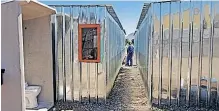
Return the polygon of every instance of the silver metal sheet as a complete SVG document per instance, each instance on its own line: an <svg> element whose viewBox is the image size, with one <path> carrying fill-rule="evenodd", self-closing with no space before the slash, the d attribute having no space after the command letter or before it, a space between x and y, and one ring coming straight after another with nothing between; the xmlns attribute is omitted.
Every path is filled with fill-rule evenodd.
<svg viewBox="0 0 219 111"><path fill-rule="evenodd" d="M55 39L56 47L56 73L57 79L56 83L57 87L57 100L70 101L87 101L89 102L98 100L98 98L107 100L106 99L112 87L115 78L118 73L121 64L123 59L124 53L125 32L124 31L119 23L118 19L119 18L115 19L116 15L112 16L112 12L107 11L106 7L95 5L67 5L56 5L57 13L54 18L54 22L55 26L53 29L56 33L54 34L57 35L57 39ZM101 30L101 63L86 63L78 61L78 24L100 24ZM116 40L118 42L113 42Z"/></svg>
<svg viewBox="0 0 219 111"><path fill-rule="evenodd" d="M153 9L152 13L146 13L142 10L141 19L138 25L135 34L135 46L137 62L142 75L148 74L150 79L146 87L149 87L149 97L152 103L160 105L167 104L172 105L177 104L179 105L187 103L188 106L194 106L210 108L216 108L218 104L218 82L219 78L217 73L218 53L217 43L219 38L217 29L218 21L218 1L176 1L174 2L161 2L151 3L151 7L148 10ZM147 19L147 15L153 19L149 21L153 23L152 30L149 31L150 35L145 34L148 30L149 25ZM149 43L146 47L144 40L149 37ZM149 54L144 53L147 46L149 46ZM148 73L145 69L145 64L148 64ZM145 56L149 56L149 61L144 60ZM142 80L148 81L147 77Z"/></svg>

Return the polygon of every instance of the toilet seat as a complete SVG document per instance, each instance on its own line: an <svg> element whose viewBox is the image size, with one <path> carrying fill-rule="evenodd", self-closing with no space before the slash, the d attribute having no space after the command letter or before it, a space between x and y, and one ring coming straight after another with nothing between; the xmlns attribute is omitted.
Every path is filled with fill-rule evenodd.
<svg viewBox="0 0 219 111"><path fill-rule="evenodd" d="M25 89L25 93L38 93L38 95L41 90L41 87L39 86L27 86Z"/></svg>

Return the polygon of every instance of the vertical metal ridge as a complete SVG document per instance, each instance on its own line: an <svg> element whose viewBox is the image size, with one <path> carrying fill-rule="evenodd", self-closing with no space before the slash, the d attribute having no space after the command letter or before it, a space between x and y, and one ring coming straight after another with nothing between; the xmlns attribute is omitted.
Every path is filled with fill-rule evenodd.
<svg viewBox="0 0 219 111"><path fill-rule="evenodd" d="M162 98L162 91L163 87L162 85L163 81L162 83L163 80L162 78L163 76L163 32L164 34L163 29L163 23L162 25L162 31L161 44L161 53L160 51L161 55L161 100Z"/></svg>
<svg viewBox="0 0 219 111"><path fill-rule="evenodd" d="M85 8L85 18L86 24L90 24L88 19L90 18L89 15L89 9L88 11L89 7L88 9L89 6L88 6L86 7Z"/></svg>
<svg viewBox="0 0 219 111"><path fill-rule="evenodd" d="M95 78L96 82L95 80L96 93L95 98L96 96L96 102L98 102L98 71L97 66L98 68L98 63L95 63ZM96 5L95 10L95 24L98 23L97 16L98 13L97 12L98 7Z"/></svg>
<svg viewBox="0 0 219 111"><path fill-rule="evenodd" d="M87 8L88 14L88 19L87 17L88 21L88 24L91 24L91 18L90 20L91 17L90 12L91 14L90 9L92 7L88 6Z"/></svg>
<svg viewBox="0 0 219 111"><path fill-rule="evenodd" d="M202 57L203 49L202 45L203 37L202 39L203 35L203 29L204 31L203 27L203 23L202 8L202 0L201 3L200 10L201 8L200 15L200 21L201 25L200 23L200 28L199 35L200 33L199 42L199 53L198 58L199 62L198 65L199 63L198 68L198 89L197 92L198 90L197 95L197 105L199 109L200 107L200 89L201 91L200 87L202 72Z"/></svg>
<svg viewBox="0 0 219 111"><path fill-rule="evenodd" d="M90 103L90 63L87 63L87 95L89 103ZM90 12L91 14L90 10L90 6L88 6L87 9L88 16L87 17L88 21L87 19L88 24L92 24L90 19L91 17Z"/></svg>
<svg viewBox="0 0 219 111"><path fill-rule="evenodd" d="M73 102L75 98L74 97L74 42L73 29L74 29L73 24L73 19L72 21L72 26L71 24L72 28L71 27L72 33L71 32L72 37L72 96ZM72 11L72 16L71 17L75 16L74 15L73 10L73 6L71 7Z"/></svg>
<svg viewBox="0 0 219 111"><path fill-rule="evenodd" d="M59 68L57 62L58 64L57 60L58 62L58 50L57 46L58 48L57 34L57 16L58 15L54 14L54 20L55 18L54 22L55 26L55 32L54 30L55 36L55 69L56 73L54 74L57 74L53 76L57 76L56 80L54 81L58 82L56 84L56 100L57 102L60 98L59 97L60 92L59 94L60 87L59 89Z"/></svg>
<svg viewBox="0 0 219 111"><path fill-rule="evenodd" d="M182 80L182 60L183 56L182 53L183 55L182 51L182 47L183 47L182 43L183 33L184 29L183 24L183 20L182 23L182 27L181 38L180 42L181 40L180 47L180 87L179 98L181 95L180 96L181 92L181 88L184 86L181 86L182 82L181 84ZM180 102L180 97L179 100Z"/></svg>
<svg viewBox="0 0 219 111"><path fill-rule="evenodd" d="M107 99L107 84L108 86L107 79L107 73L108 75L107 68L108 70L107 65L108 67L107 62L107 50L106 45L107 47L106 43L107 44L106 40L107 36L106 30L107 28L106 23L107 19L106 15L107 11L106 13L106 8L104 8L104 63L103 61L104 67L105 77L104 81L105 85L104 84L105 88L105 93L104 97L105 95L104 100L106 105Z"/></svg>
<svg viewBox="0 0 219 111"><path fill-rule="evenodd" d="M193 61L191 60L193 60L192 55L193 57L192 53L193 43L193 20L192 23L191 29L192 33L192 37L189 39L191 39L190 44L190 60L189 73L189 77L190 75L189 80L189 92L188 90L189 94L189 105L190 107L191 95L191 89L192 75L192 67L193 69L192 65Z"/></svg>
<svg viewBox="0 0 219 111"><path fill-rule="evenodd" d="M110 79L111 73L111 67L112 69L111 65L111 61L110 61L112 53L107 53L108 57L108 61L107 59L108 65L108 76L107 74L108 78L108 82L110 86L108 87L111 87L111 83ZM111 50L110 46L110 42L111 38L109 37L110 35L111 34L107 33L108 37L107 35L107 52L109 52L111 51L110 48ZM110 31L111 26L110 28L111 24L110 26L110 20L108 17L109 26L108 27ZM108 92L108 89L107 90Z"/></svg>
<svg viewBox="0 0 219 111"><path fill-rule="evenodd" d="M88 99L89 104L90 102L90 63L86 63L87 69L87 81L86 79L87 85L87 95L86 95ZM91 24L90 17L90 6L86 6L85 8L86 12L85 16L86 14L85 18L86 16L86 24Z"/></svg>
<svg viewBox="0 0 219 111"><path fill-rule="evenodd" d="M94 10L95 8L95 25L97 22L97 6L95 6Z"/></svg>
<svg viewBox="0 0 219 111"><path fill-rule="evenodd" d="M190 26L191 26L190 30L191 29L190 33L191 31L189 38L190 39L189 44L189 53L190 51L189 58L189 76L188 74L189 78L188 76L189 80L189 84L188 87L189 85L188 92L188 99L187 97L188 102L188 106L190 106L191 96L191 85L192 71L192 55L193 41L193 20Z"/></svg>
<svg viewBox="0 0 219 111"><path fill-rule="evenodd" d="M204 23L206 22L204 20L205 18L203 18L204 16L202 12L202 17L203 19L202 19L202 36L201 36L201 39L202 41L201 41L201 51L202 51L202 54L201 54L201 68L200 69L201 69L201 74L203 74L202 66L203 67L203 60L202 60L203 58L202 58L204 53L204 50L203 49L204 46L203 46L204 45ZM203 8L203 5L202 5ZM202 75L201 75L202 76Z"/></svg>
<svg viewBox="0 0 219 111"><path fill-rule="evenodd" d="M62 30L61 28L62 32L61 42L62 44L61 49L62 55L61 53L62 64L61 65L62 69L61 74L62 72L62 79L64 78L64 74L63 71L64 73L63 68L64 70L63 66L65 66L63 64L63 16L61 20L62 20L61 23L62 21ZM64 94L64 80L62 80L62 81L62 87L63 85L62 90ZM64 95L62 95L62 101L64 101ZM62 9L63 11L63 7L61 7L61 14L62 12L63 13ZM62 14L62 15L63 15L63 14Z"/></svg>
<svg viewBox="0 0 219 111"><path fill-rule="evenodd" d="M64 7L62 7L62 58L63 62L62 63L63 67L62 65L63 69L62 68L63 71L63 100L65 103L66 99L66 75L65 60L65 18Z"/></svg>
<svg viewBox="0 0 219 111"><path fill-rule="evenodd" d="M189 102L190 100L189 105L190 107L191 99L191 92L192 78L193 63L193 41L194 33L193 35L194 29L193 31L194 27L194 16L193 7L193 3L190 3L192 7L191 6L192 11L191 16L192 14L191 21L192 21L191 28L191 35L192 33L190 40L191 38L190 47L190 68L189 73L190 73L189 88Z"/></svg>
<svg viewBox="0 0 219 111"><path fill-rule="evenodd" d="M148 47L147 48L147 56L146 69L146 76L147 78L145 86L148 86L149 74L148 76L149 72L149 59L150 55L149 57L150 51L149 52L150 48L150 44L149 46L150 40L149 42L150 38L149 40L150 35L149 38L148 36L146 40L148 41L146 42ZM147 97L149 97L149 87L147 87L146 91L147 89ZM152 24L151 22L149 28L151 28L151 24ZM137 59L136 58L136 60L137 60Z"/></svg>
<svg viewBox="0 0 219 111"><path fill-rule="evenodd" d="M216 110L219 110L219 106L218 108L219 102L219 84L218 86L219 81L217 79L217 83L216 88L217 88L216 93L217 93L216 98ZM219 8L216 6L219 6L219 4L218 4L214 6L214 9L216 9ZM218 15L215 13L217 13L216 10L214 10L215 15L214 16ZM213 34L215 31L215 26L213 29ZM218 3L219 3L219 2L218 1ZM217 8L216 8L216 7L217 7Z"/></svg>
<svg viewBox="0 0 219 111"><path fill-rule="evenodd" d="M201 9L200 14L200 25L199 29L200 27L199 32L199 48L198 63L198 81L197 79L198 83L197 92L198 90L197 95L197 106L199 109L200 105L200 89L201 91L200 86L201 82L202 70L202 37L203 29L201 28L203 28L202 24L201 24L203 20L202 15L202 0L201 2L200 11Z"/></svg>
<svg viewBox="0 0 219 111"><path fill-rule="evenodd" d="M65 62L66 64L65 57L65 51L66 53L65 47L66 43L65 45L65 38L66 40L65 33L65 18L64 7L62 7L63 9L63 44L64 42L63 47L64 51L63 49L64 53L64 57L63 55L64 59L63 57L64 64L63 69L64 67L64 73L63 71L64 75L64 95L63 93L64 97L64 101L66 101L66 69Z"/></svg>
<svg viewBox="0 0 219 111"><path fill-rule="evenodd" d="M216 85L217 89L217 93L216 104L216 110L219 109L218 105L219 107L219 89L218 80L217 82L217 87Z"/></svg>
<svg viewBox="0 0 219 111"><path fill-rule="evenodd" d="M211 24L210 33L209 43L210 41L209 46L210 44L209 49L210 47L209 52L209 70L208 85L208 108L212 106L210 106L211 104L211 86L212 72L212 62L213 56L212 58L213 52L213 35L214 37L213 32L213 27L214 29L213 25L214 26L213 22L213 18L212 15L213 17L212 10L212 0L211 2L211 7L210 5L211 10L210 8L211 12L211 16L210 20Z"/></svg>
<svg viewBox="0 0 219 111"><path fill-rule="evenodd" d="M80 71L79 69L80 75L80 82L79 95L79 101L82 102L82 63L80 61L79 66Z"/></svg>
<svg viewBox="0 0 219 111"><path fill-rule="evenodd" d="M215 34L215 29L214 28L215 26L214 26L214 21L216 20L214 18L216 16L216 14L212 16L212 32L211 32L212 33L212 45L211 45L212 49L211 48L212 51L211 54L213 54L211 55L212 58L211 58L211 79L213 74L213 58L214 58L214 37L216 36L214 35ZM213 2L212 0L211 2ZM213 13L215 13L214 11ZM213 8L212 9L213 10ZM215 11L215 10L214 10ZM217 107L217 106L216 107Z"/></svg>
<svg viewBox="0 0 219 111"><path fill-rule="evenodd" d="M80 61L78 65L79 65L79 75L80 73L79 80L80 83L79 88L79 101L82 102L82 64ZM78 24L81 24L79 23L83 22L83 20L81 21L82 14L81 16L82 12L82 8L80 5L79 10L79 15L78 20L79 20Z"/></svg>
<svg viewBox="0 0 219 111"><path fill-rule="evenodd" d="M187 83L188 83L187 87L187 91L186 100L188 106L189 104L190 97L189 99L190 95L189 97L190 92L189 94L190 90L189 92L190 89L189 84L190 80L189 82L190 78L190 66L189 68L190 64L190 50L191 52L190 47L191 47L190 44L191 40L190 42L191 38L190 40L191 36L190 38L191 24L191 23L189 23L189 52L188 63L188 67L189 71L187 77Z"/></svg>
<svg viewBox="0 0 219 111"><path fill-rule="evenodd" d="M107 46L107 83L109 83L109 86L111 84L110 81L109 77L110 79L110 67L111 69L110 62L110 54L112 53L109 53L110 49L109 46L110 48L109 41L110 43L109 39L110 41L109 35L109 31L107 34L107 44L106 42ZM110 31L110 27L109 24L110 26L109 19L107 19L108 24L109 23L107 27ZM107 87L107 91L106 91L108 94L108 85Z"/></svg>
<svg viewBox="0 0 219 111"><path fill-rule="evenodd" d="M108 79L108 55L107 52L108 48L107 44L108 46L107 41L108 40L107 37L108 37L106 29L108 29L107 24L106 26L107 22L107 14L106 16L107 12L106 8L104 8L106 10L104 11L105 15L104 13L105 17L104 22L105 20L104 25L104 44L105 42L104 46L105 44L104 49L104 60L105 64L104 62L105 66L105 104L107 101L107 93Z"/></svg>
<svg viewBox="0 0 219 111"><path fill-rule="evenodd" d="M171 68L170 73L171 74L170 79L170 100L171 100L172 92L172 74L173 66L172 53L173 37L173 22L172 20L172 24L171 27L172 25L171 32L171 51L170 64L171 65L170 68ZM171 105L171 101L170 102Z"/></svg>
<svg viewBox="0 0 219 111"><path fill-rule="evenodd" d="M88 75L88 98L90 103L90 63L88 63L87 67L88 66L87 70L88 72L87 71Z"/></svg>
<svg viewBox="0 0 219 111"><path fill-rule="evenodd" d="M179 82L178 80L178 85L177 100L177 104L179 107L180 103L181 89L181 83L182 69L182 44L183 30L183 22L181 17L182 17L181 13L182 15L181 8L181 0L179 3L180 5L179 10L180 8L179 17L179 37L180 41L179 46L179 57L181 57L177 60L179 60L179 70L178 75L179 73L178 78Z"/></svg>
<svg viewBox="0 0 219 111"><path fill-rule="evenodd" d="M211 61L211 78L212 80L213 72L213 65L214 51L214 41L213 43L214 39L214 33L215 35L214 30L214 16L216 15L213 15L212 18L212 30L211 35L212 33L212 37L211 44L212 42L211 47L211 51L212 49L211 54L211 58L212 56ZM212 1L211 0L211 2L212 2ZM217 83L217 82L216 81L216 83ZM216 95L216 97L217 97L217 96ZM216 106L215 105L215 107L216 107Z"/></svg>
<svg viewBox="0 0 219 111"><path fill-rule="evenodd" d="M71 93L71 98L73 102L74 100L74 77L73 72L74 74L74 70L73 67L74 69L73 64L74 57L73 44L73 33L72 35L73 31L72 29L74 28L72 27L73 21L72 23L73 19L72 21L73 13L73 9L72 11L73 7L72 6L68 7L70 8L70 66L72 78L71 79L71 83L70 87L71 85L70 89Z"/></svg>
<svg viewBox="0 0 219 111"><path fill-rule="evenodd" d="M162 67L161 64L162 66L161 61L161 42L162 42L161 38L162 34L161 36L161 30L163 33L163 30L161 28L162 24L161 26L162 22L161 24L162 20L161 22L161 7L162 9L161 4L160 2L160 22L159 26L160 24L159 28L160 26L159 35L159 39L158 37L159 43L158 42L159 48L159 74L158 89L158 105L160 105L162 96L162 82L161 84L162 78Z"/></svg>
<svg viewBox="0 0 219 111"><path fill-rule="evenodd" d="M151 28L152 28L151 33L151 76L150 89L150 103L153 104L153 68L154 70L153 65L153 58L154 60L153 53L153 45L154 31L154 21L153 19L153 24ZM154 11L154 6L153 8L153 13ZM153 18L154 20L154 15Z"/></svg>
<svg viewBox="0 0 219 111"><path fill-rule="evenodd" d="M214 10L213 23L213 27L212 25L213 29L213 33L212 31L213 35L212 42L212 60L214 56L214 45L213 47L214 43L214 41L213 43L215 36L215 25L214 27L215 23L215 17L217 14L216 15L216 10L215 9L216 5L214 5ZM217 111L218 107L218 96L219 98L218 93L219 93L218 86L218 79L216 82L217 85L216 86L217 90L216 91L217 94L216 95L216 100L215 103L216 101L215 107L217 108L215 108ZM213 65L213 60L212 63ZM213 68L213 67L212 66L212 68Z"/></svg>
<svg viewBox="0 0 219 111"><path fill-rule="evenodd" d="M96 101L98 104L98 63L96 63L96 69L95 67L96 71Z"/></svg>
<svg viewBox="0 0 219 111"><path fill-rule="evenodd" d="M168 81L169 79L168 88L168 102L169 100L168 104L170 107L171 103L171 88L172 84L171 86L172 79L171 81L172 77L172 41L173 35L172 34L173 32L172 27L173 29L172 24L173 26L172 21L172 15L171 6L171 2L168 4L170 4L169 9L169 14L170 12L169 19L169 55L168 60L169 68Z"/></svg>
<svg viewBox="0 0 219 111"><path fill-rule="evenodd" d="M188 84L187 89L187 93L186 97L187 105L190 106L190 95L191 91L190 93L191 87L191 78L192 64L192 44L193 40L192 42L193 37L192 39L193 35L193 31L192 33L193 27L193 21L191 19L191 14L192 16L191 9L191 0L190 2L189 17L189 50L188 65L188 69L189 69L187 77L187 82Z"/></svg>
<svg viewBox="0 0 219 111"><path fill-rule="evenodd" d="M216 98L216 110L219 109L218 105L219 106L219 86L217 82L217 98ZM218 82L218 81L217 81Z"/></svg>

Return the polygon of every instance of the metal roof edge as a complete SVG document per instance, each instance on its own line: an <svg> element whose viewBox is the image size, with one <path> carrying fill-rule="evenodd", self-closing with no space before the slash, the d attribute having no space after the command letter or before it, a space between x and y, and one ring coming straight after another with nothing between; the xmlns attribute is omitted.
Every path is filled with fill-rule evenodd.
<svg viewBox="0 0 219 111"><path fill-rule="evenodd" d="M121 23L117 15L112 6L112 5L107 6L106 4L106 8L108 12L113 18L117 23L121 29L121 31L122 29L126 36L126 32Z"/></svg>
<svg viewBox="0 0 219 111"><path fill-rule="evenodd" d="M157 1L149 3L144 3L140 17L136 28L137 30L139 28L141 24L145 17L145 15L146 15L149 8L152 4L157 3L162 3L173 2L177 2L182 0L169 0L167 1ZM149 7L147 7L148 5Z"/></svg>
<svg viewBox="0 0 219 111"><path fill-rule="evenodd" d="M86 5L82 5L78 4L79 5L62 5L56 4L52 4L47 6L56 7L103 7L110 6L112 5L99 4Z"/></svg>
<svg viewBox="0 0 219 111"><path fill-rule="evenodd" d="M102 7L106 7L107 12L108 12L117 23L122 31L126 34L126 32L121 23L115 11L114 10L112 5L108 4L104 5L50 5L48 6L55 7L70 7L68 6L72 7L76 6L77 7L93 7L97 6Z"/></svg>
<svg viewBox="0 0 219 111"><path fill-rule="evenodd" d="M165 1L156 1L151 3L162 3L173 2L177 2L182 0L167 0Z"/></svg>
<svg viewBox="0 0 219 111"><path fill-rule="evenodd" d="M146 15L148 10L151 5L151 3L144 3L141 13L139 19L136 29L138 29L140 26Z"/></svg>

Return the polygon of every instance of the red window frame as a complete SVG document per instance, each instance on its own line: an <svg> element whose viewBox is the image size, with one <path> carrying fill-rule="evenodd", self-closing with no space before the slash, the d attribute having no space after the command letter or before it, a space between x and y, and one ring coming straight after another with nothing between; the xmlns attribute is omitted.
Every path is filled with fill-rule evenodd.
<svg viewBox="0 0 219 111"><path fill-rule="evenodd" d="M100 61L100 41L101 43L100 38L100 24L79 24L78 27L78 54L79 62L86 62L95 63L99 63ZM95 60L86 60L82 59L82 29L85 28L97 28L97 59Z"/></svg>

